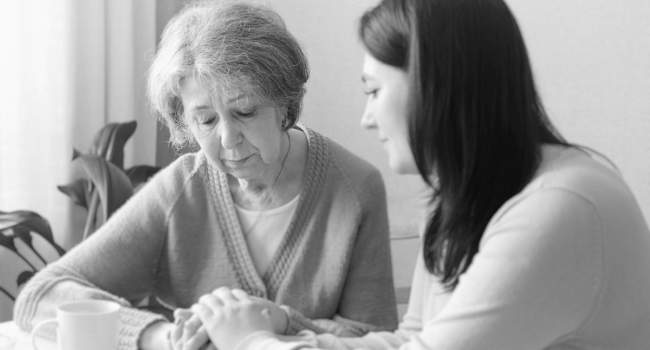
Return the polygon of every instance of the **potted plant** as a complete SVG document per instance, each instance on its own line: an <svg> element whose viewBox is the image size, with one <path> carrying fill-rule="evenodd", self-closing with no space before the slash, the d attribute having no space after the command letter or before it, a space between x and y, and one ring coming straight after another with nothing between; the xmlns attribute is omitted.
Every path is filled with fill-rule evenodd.
<svg viewBox="0 0 650 350"><path fill-rule="evenodd" d="M70 197L78 205L86 209L87 213L82 238L86 238L100 226L143 184L161 168L153 166L139 165L124 169L124 145L133 134L137 126L136 121L121 123L109 123L98 132L89 151L85 154L73 149L72 171L73 175L70 184L58 186L59 190ZM50 225L46 219L32 211L21 210L10 212L0 211L0 265L2 269L0 276L0 322L11 319L13 303L22 286L39 270L65 253L64 249L55 242Z"/></svg>
<svg viewBox="0 0 650 350"><path fill-rule="evenodd" d="M87 213L82 239L86 238L100 226L143 184L161 168L145 165L137 165L124 169L124 145L133 134L137 126L136 120L122 123L110 123L103 127L95 137L89 152L84 154L75 149L73 150L72 171L73 175L70 183L58 186L59 190L70 197L74 203L86 209Z"/></svg>

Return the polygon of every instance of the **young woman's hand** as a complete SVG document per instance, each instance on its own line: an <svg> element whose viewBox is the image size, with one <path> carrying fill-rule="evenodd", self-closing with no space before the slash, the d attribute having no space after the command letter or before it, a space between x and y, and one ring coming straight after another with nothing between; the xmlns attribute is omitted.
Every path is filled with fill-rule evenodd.
<svg viewBox="0 0 650 350"><path fill-rule="evenodd" d="M258 304L262 307L268 310L268 314L271 322L273 326L274 333L279 334L285 334L288 327L289 319L287 313L278 305L266 299L261 298L252 296L249 296L252 302Z"/></svg>
<svg viewBox="0 0 650 350"><path fill-rule="evenodd" d="M219 288L212 293L202 296L197 304L192 306L192 310L201 320L213 344L220 349L234 349L244 339L249 335L257 331L266 331L273 332L274 328L271 320L270 311L264 303L256 302L243 291L237 290L232 291L227 288Z"/></svg>

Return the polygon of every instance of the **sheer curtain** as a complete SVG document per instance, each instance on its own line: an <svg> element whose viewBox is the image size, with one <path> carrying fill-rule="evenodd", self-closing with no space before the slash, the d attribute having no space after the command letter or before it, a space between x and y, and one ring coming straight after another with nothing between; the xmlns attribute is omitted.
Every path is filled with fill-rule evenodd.
<svg viewBox="0 0 650 350"><path fill-rule="evenodd" d="M2 79L0 86L0 210L6 211L22 209L36 211L50 221L57 243L68 248L79 240L80 229L74 218L78 210L73 208L70 199L56 190L56 185L68 183L72 147L85 151L89 148L94 134L107 122L115 121L138 120L137 132L127 146L125 164L154 164L156 121L149 115L146 105L144 88L147 68L155 49L156 33L156 0L119 1L111 0L23 0L3 3L0 13L0 75Z"/></svg>

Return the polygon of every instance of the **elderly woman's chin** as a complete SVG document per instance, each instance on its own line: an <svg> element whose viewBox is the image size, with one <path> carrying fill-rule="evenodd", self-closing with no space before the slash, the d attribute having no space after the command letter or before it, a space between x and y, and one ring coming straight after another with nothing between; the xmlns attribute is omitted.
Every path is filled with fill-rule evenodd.
<svg viewBox="0 0 650 350"><path fill-rule="evenodd" d="M240 181L255 182L262 182L262 179L260 177L260 172L250 168L243 168L239 169L229 169L226 173Z"/></svg>
<svg viewBox="0 0 650 350"><path fill-rule="evenodd" d="M234 177L239 180L252 181L261 180L260 177L264 169L261 158L257 155L253 155L240 160L232 160L220 159L214 162L221 171Z"/></svg>

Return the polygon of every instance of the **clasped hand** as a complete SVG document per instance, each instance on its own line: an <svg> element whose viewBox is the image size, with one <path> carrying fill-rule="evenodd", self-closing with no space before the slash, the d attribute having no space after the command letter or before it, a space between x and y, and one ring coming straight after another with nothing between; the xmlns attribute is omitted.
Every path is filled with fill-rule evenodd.
<svg viewBox="0 0 650 350"><path fill-rule="evenodd" d="M267 300L251 296L242 290L223 287L201 297L190 309L177 309L174 314L176 325L170 334L170 340L171 348L175 350L211 350L220 349L225 350L235 349L240 342L249 335L257 331L268 331L281 334L287 329L288 318L285 312L274 303Z"/></svg>

